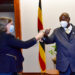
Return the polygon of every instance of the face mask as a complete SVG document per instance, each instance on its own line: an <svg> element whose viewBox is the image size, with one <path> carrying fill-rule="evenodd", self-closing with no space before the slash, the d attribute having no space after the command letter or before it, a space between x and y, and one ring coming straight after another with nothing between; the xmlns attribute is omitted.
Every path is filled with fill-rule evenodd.
<svg viewBox="0 0 75 75"><path fill-rule="evenodd" d="M14 31L14 25L11 25L10 28L10 33L13 33Z"/></svg>
<svg viewBox="0 0 75 75"><path fill-rule="evenodd" d="M66 28L68 24L68 22L66 21L61 21L60 23L63 28Z"/></svg>

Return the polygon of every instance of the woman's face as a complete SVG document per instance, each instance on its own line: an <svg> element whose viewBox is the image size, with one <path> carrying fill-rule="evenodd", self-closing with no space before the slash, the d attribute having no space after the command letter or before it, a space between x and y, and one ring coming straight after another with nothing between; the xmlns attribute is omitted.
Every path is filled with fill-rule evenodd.
<svg viewBox="0 0 75 75"><path fill-rule="evenodd" d="M10 28L13 24L13 22L11 22L6 25L7 32L5 33L11 33L10 30Z"/></svg>

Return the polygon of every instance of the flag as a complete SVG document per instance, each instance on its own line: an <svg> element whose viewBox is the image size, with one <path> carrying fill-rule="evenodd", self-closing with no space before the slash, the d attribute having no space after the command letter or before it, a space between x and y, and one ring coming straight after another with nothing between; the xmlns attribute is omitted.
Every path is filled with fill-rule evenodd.
<svg viewBox="0 0 75 75"><path fill-rule="evenodd" d="M39 65L40 63L41 72L45 72L46 70L46 62L45 49L45 44L43 42L39 42ZM43 30L43 24L42 15L42 11L41 0L39 0L38 15L38 32L41 30Z"/></svg>

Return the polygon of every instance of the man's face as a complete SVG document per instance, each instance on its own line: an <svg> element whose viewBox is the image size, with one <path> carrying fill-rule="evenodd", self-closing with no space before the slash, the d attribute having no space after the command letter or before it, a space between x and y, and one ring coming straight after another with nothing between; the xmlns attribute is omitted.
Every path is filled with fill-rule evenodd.
<svg viewBox="0 0 75 75"><path fill-rule="evenodd" d="M68 13L62 13L60 17L59 18L60 21L67 21L69 24L70 18L69 16Z"/></svg>
<svg viewBox="0 0 75 75"><path fill-rule="evenodd" d="M59 16L60 23L63 28L69 27L69 23L70 19L68 13L62 13L60 17Z"/></svg>

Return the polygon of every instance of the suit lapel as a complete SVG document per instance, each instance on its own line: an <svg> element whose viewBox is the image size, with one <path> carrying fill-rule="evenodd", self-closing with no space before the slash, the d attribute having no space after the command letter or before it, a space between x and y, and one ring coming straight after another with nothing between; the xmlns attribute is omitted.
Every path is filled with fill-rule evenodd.
<svg viewBox="0 0 75 75"><path fill-rule="evenodd" d="M74 37L75 35L75 28L72 24L72 32L70 38L71 41Z"/></svg>
<svg viewBox="0 0 75 75"><path fill-rule="evenodd" d="M64 29L65 28L60 27L60 31L63 36L67 41L68 39L67 34L66 33Z"/></svg>

